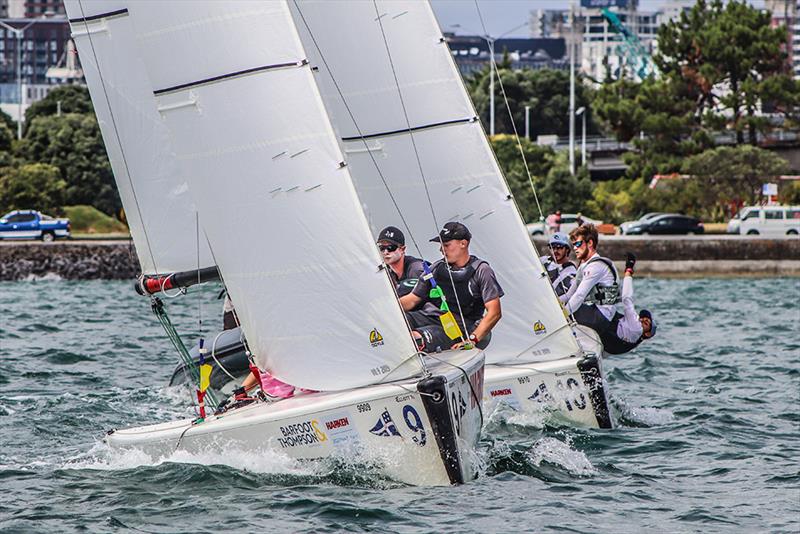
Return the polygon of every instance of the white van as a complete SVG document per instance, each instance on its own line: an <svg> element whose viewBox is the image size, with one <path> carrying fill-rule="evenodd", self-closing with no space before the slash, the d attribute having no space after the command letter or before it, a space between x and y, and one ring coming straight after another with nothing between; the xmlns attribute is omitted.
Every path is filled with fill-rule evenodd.
<svg viewBox="0 0 800 534"><path fill-rule="evenodd" d="M771 236L794 235L800 234L800 206L749 206L742 208L736 216L728 222L727 233L746 235L760 235Z"/></svg>

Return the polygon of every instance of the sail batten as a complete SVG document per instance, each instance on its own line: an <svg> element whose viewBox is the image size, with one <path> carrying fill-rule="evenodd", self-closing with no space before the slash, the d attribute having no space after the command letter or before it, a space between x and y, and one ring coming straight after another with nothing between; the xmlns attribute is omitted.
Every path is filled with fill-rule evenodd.
<svg viewBox="0 0 800 534"><path fill-rule="evenodd" d="M253 3L249 1L197 2L187 11L185 1L125 2L133 35L127 51L143 64L149 89L150 109L169 134L171 162L186 180L186 187L253 354L260 366L281 380L310 390L337 390L405 378L420 371L420 362L393 288L384 269L351 176L327 113L286 2Z"/></svg>
<svg viewBox="0 0 800 534"><path fill-rule="evenodd" d="M527 233L480 123L474 120L476 114L428 2L409 0L365 2L298 0L291 4L311 64L319 66L318 77L326 104L346 152L349 165L374 231L391 224L410 234L421 247L420 254L432 261L441 257L436 245L426 241L438 232L437 223L461 219L472 231L471 252L487 260L493 267L506 294L502 300L503 318L493 331L493 339L486 351L487 362L534 361L561 358L580 351ZM345 26L352 30L344 33L337 29Z"/></svg>

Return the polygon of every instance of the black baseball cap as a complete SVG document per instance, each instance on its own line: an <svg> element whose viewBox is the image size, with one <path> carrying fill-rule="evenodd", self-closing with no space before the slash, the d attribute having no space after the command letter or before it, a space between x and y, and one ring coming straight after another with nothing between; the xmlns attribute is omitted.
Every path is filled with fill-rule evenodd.
<svg viewBox="0 0 800 534"><path fill-rule="evenodd" d="M380 233L376 241L377 242L386 241L395 244L399 246L405 246L405 240L403 232L399 229L393 226L390 226L383 229Z"/></svg>
<svg viewBox="0 0 800 534"><path fill-rule="evenodd" d="M639 314L640 319L641 318L646 318L650 319L651 323L651 336L654 336L656 333L656 324L653 318L652 319L652 314L649 310L645 309L642 309Z"/></svg>
<svg viewBox="0 0 800 534"><path fill-rule="evenodd" d="M444 242L452 240L470 240L472 236L469 230L464 224L457 222L448 222L443 227L438 236L433 237L429 242Z"/></svg>

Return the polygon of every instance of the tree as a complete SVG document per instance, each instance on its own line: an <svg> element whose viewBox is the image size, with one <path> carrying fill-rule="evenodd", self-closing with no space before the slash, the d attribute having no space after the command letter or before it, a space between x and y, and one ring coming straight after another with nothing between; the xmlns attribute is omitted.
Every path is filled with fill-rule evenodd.
<svg viewBox="0 0 800 534"><path fill-rule="evenodd" d="M25 161L48 163L59 168L62 179L66 182L65 203L71 205L84 204L91 205L110 215L116 215L121 208L121 204L98 125L96 120L92 114L70 114L58 116L39 116L32 122L24 139L19 143L18 153Z"/></svg>
<svg viewBox="0 0 800 534"><path fill-rule="evenodd" d="M552 148L537 145L525 139L520 140L531 176L529 180L516 140L511 135L497 135L492 140L492 145L499 163L524 220L528 222L539 220L540 214L536 199L537 195L544 216L558 209L566 211L580 211L586 200L590 198L592 186L588 176L588 170L581 168L575 177L570 174L566 152L556 153ZM531 179L536 190L536 197L530 184Z"/></svg>
<svg viewBox="0 0 800 534"><path fill-rule="evenodd" d="M785 77L786 56L782 49L786 41L785 28L771 28L771 16L742 1L698 0L697 4L678 19L663 25L658 31L658 52L655 59L661 71L667 77L682 81L696 104L698 115L716 114L718 119L725 117L730 127L736 131L738 144L744 143L744 130L748 131L750 144L756 144L758 132L766 130L770 124L759 114L767 80L772 77ZM792 100L791 95L781 94L779 100ZM771 96L775 98L773 83Z"/></svg>
<svg viewBox="0 0 800 534"><path fill-rule="evenodd" d="M756 203L760 199L762 184L774 180L779 176L788 172L788 163L779 156L769 151L748 145L732 147L725 146L705 151L687 159L683 167L684 172L691 175L701 184L706 205L719 205L721 210L725 201L738 200L751 205Z"/></svg>
<svg viewBox="0 0 800 534"><path fill-rule="evenodd" d="M524 135L525 113L525 106L530 106L530 132L531 138L544 134L569 135L569 74L563 71L550 69L533 70L529 69L511 70L509 63L500 63L498 68L515 124L520 135ZM490 66L475 73L472 78L466 80L473 103L487 132L492 130L488 127L490 112ZM501 90L500 83L495 79L495 131L499 133L514 133ZM576 86L576 109L584 105L588 110L592 91L578 80ZM587 119L587 133L596 133L597 129L590 115Z"/></svg>
<svg viewBox="0 0 800 534"><path fill-rule="evenodd" d="M599 90L593 105L597 115L608 129L616 134L618 140L632 143L636 149L625 154L623 158L628 167L626 174L630 178L642 178L648 181L654 174L666 174L679 171L685 157L701 151L713 144L710 135L694 114L695 105L687 96L685 88L671 79L658 79L649 78L639 83L623 79L604 86Z"/></svg>
<svg viewBox="0 0 800 534"><path fill-rule="evenodd" d="M84 86L78 85L62 85L51 89L43 99L33 103L25 113L25 119L26 131L36 118L40 117L57 115L59 110L59 101L61 114L75 113L80 114L89 114L94 115L94 111L88 89Z"/></svg>
<svg viewBox="0 0 800 534"><path fill-rule="evenodd" d="M23 165L19 167L7 167L0 171L0 211L5 212L16 209L35 209L51 213L58 212L62 207L66 183L60 177L60 172L58 168L47 164L36 163Z"/></svg>

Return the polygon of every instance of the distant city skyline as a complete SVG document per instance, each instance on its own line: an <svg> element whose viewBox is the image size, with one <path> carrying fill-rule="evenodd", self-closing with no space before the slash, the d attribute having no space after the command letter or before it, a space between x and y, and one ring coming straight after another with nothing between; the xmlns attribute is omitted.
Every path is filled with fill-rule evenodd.
<svg viewBox="0 0 800 534"><path fill-rule="evenodd" d="M501 35L505 37L531 37L528 23L531 11L542 9L568 9L569 2L565 0L477 0L488 34L497 37ZM461 35L482 34L483 32L474 0L431 0L431 4L443 31L456 33ZM639 0L639 10L647 12L656 11L665 4L665 0ZM748 2L757 7L763 7L763 0Z"/></svg>

